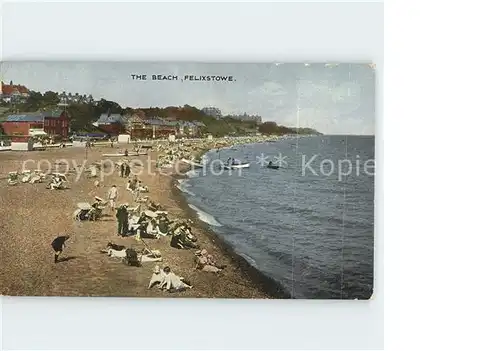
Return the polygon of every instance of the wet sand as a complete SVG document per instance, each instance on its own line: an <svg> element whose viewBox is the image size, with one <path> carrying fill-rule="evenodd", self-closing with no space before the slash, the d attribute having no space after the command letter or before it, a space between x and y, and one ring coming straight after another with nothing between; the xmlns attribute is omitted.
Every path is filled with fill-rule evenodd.
<svg viewBox="0 0 500 351"><path fill-rule="evenodd" d="M193 297L248 298L262 298L289 297L272 280L268 279L238 256L203 223L195 219L192 230L198 239L198 245L214 255L218 263L228 265L219 275L194 270L194 250L180 250L169 247L170 236L159 239L144 239L148 246L161 252L164 261L159 263L144 263L142 267L131 267L100 252L109 241L142 250L145 246L132 237L122 238L117 235L117 222L109 206L105 211L108 216L96 222L81 222L73 220L72 215L78 202L92 202L94 196L105 198L108 190L115 183L118 187L118 204L125 202L132 204L132 195L125 190L126 178L121 178L118 171L104 177L99 187L94 186L95 179L88 179L84 173L78 181L73 173L68 176L70 190L46 190L46 183L7 185L8 172L22 169L23 161L34 160L27 168L35 169L36 162L47 160L40 168L45 172L50 164L54 168L57 160L65 159L74 164L84 164L86 155L84 148L65 148L44 151L22 152L0 152L0 206L3 216L0 226L2 237L0 248L0 282L2 295L47 296ZM152 172L143 171L138 177L150 190L147 196L166 207L172 218L195 218L195 214L187 205L181 193L175 186L177 175L162 175L152 166ZM184 292L170 293L147 288L155 264L168 265L173 272L188 279L194 287ZM61 256L62 262L54 264L51 241L60 234L70 234L69 244ZM115 153L117 148L97 147L88 152L86 165L102 160L101 153ZM146 163L148 159L156 160L156 152L151 152L150 156L129 157ZM67 167L62 166L60 170L63 174Z"/></svg>

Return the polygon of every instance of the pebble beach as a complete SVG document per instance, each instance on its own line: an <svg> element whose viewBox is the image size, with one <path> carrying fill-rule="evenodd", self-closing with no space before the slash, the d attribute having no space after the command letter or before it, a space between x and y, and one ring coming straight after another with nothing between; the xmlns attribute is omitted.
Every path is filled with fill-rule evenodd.
<svg viewBox="0 0 500 351"><path fill-rule="evenodd" d="M23 183L13 186L6 185L9 172L20 171L29 159L32 168L39 168L45 172L51 167L53 172L58 160L66 160L75 165L86 165L102 162L104 153L116 153L119 148L108 145L100 145L87 150L83 148L69 147L26 152L0 152L0 207L3 213L0 230L3 236L0 246L0 281L2 295L21 296L103 296L126 297L192 297L215 298L288 298L281 289L238 256L214 234L206 224L198 220L195 213L187 205L180 191L176 187L177 182L190 167L176 159L170 172L151 167L150 171L137 169L139 179L149 187L148 195L151 200L162 205L175 218L192 220L192 232L198 239L198 244L212 254L219 263L227 266L218 274L211 274L195 269L193 250L181 250L170 247L170 237L144 240L148 247L161 252L162 259L161 266L167 265L177 274L189 280L194 288L181 292L170 293L156 289L147 289L155 263L145 263L140 267L131 267L101 252L108 242L143 250L144 244L133 237L121 237L117 235L117 225L114 211L108 207L104 212L104 217L97 221L75 221L72 215L78 202L91 202L95 195L104 198L112 184L118 187L118 203L133 203L132 194L125 190L126 179L121 177L118 171L108 172L102 177L90 178L85 174L67 173L69 190L47 190L47 182L31 184ZM62 262L54 264L51 242L57 235L70 235L68 245L61 256ZM139 160L144 164L151 164L160 159L161 150L153 149L146 155L128 157L132 160ZM201 156L207 147L201 144L192 148L197 156Z"/></svg>

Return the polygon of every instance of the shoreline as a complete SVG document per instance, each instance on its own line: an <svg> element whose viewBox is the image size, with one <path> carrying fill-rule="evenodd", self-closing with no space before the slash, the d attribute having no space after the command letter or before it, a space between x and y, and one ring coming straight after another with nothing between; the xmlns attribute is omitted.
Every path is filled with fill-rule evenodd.
<svg viewBox="0 0 500 351"><path fill-rule="evenodd" d="M268 276L249 263L245 258L238 254L232 246L228 243L217 233L211 228L209 224L199 219L197 212L188 206L189 203L186 195L176 186L179 179L190 179L186 176L186 172L192 170L192 167L186 165L186 171L183 170L179 173L173 175L173 180L171 184L174 198L178 205L185 214L189 218L206 234L223 253L226 256L235 263L244 275L245 275L260 288L266 294L275 299L292 299L291 295L284 286L272 278ZM196 156L197 158L202 157L208 153L217 149L207 149L199 152Z"/></svg>

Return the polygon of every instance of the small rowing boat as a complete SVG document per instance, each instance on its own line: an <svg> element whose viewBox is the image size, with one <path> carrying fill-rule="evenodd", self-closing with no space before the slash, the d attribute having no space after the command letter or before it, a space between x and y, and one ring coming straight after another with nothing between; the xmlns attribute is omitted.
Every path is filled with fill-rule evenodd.
<svg viewBox="0 0 500 351"><path fill-rule="evenodd" d="M242 163L240 164L224 165L224 169L228 170L233 169L238 169L249 168L250 166L250 164L248 163Z"/></svg>
<svg viewBox="0 0 500 351"><path fill-rule="evenodd" d="M277 165L267 165L266 167L270 169L278 169L281 168Z"/></svg>

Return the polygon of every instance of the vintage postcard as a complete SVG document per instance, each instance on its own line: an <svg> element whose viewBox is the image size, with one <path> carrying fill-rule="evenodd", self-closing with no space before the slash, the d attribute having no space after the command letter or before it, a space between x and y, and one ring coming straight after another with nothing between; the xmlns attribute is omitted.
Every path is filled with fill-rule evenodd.
<svg viewBox="0 0 500 351"><path fill-rule="evenodd" d="M0 117L0 207L2 211L1 231L0 285L2 295L31 296L86 296L335 299L370 299L373 293L374 265L375 96L375 67L368 63L274 63L238 64L151 62L2 62L1 66Z"/></svg>

